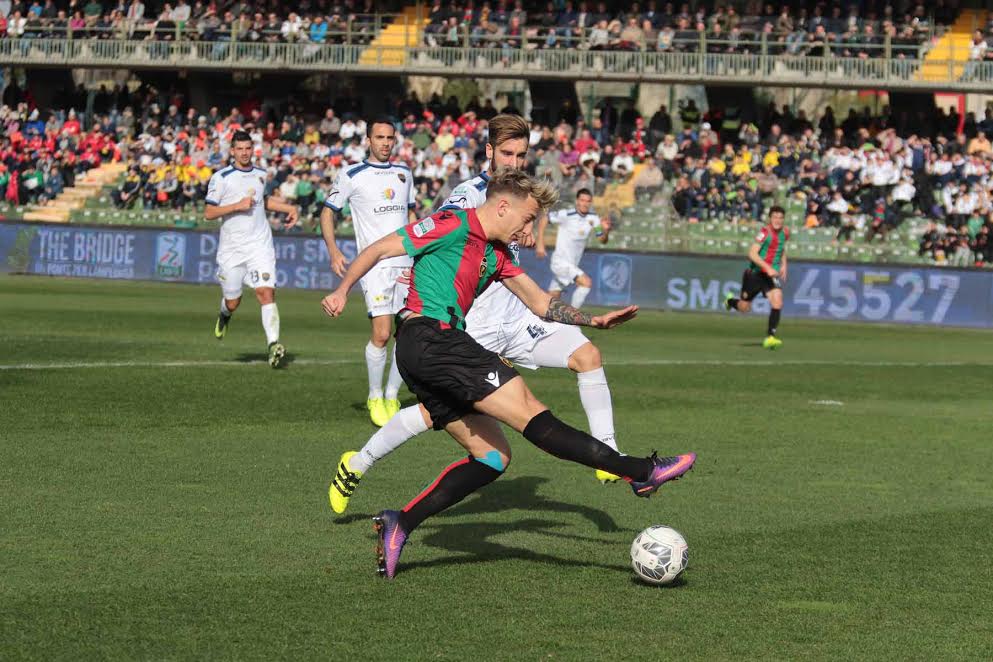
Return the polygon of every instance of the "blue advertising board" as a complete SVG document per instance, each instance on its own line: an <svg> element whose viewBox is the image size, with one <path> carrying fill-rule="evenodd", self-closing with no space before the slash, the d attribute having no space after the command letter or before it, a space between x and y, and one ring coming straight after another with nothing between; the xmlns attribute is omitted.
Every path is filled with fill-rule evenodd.
<svg viewBox="0 0 993 662"><path fill-rule="evenodd" d="M993 328L993 272L976 270L792 261L785 289L784 311L787 316L838 320L950 325ZM216 233L186 230L127 229L55 224L0 223L0 271L59 276L150 280L216 284ZM648 308L695 311L722 311L725 291L737 292L746 263L743 258L589 251L580 265L593 278L594 286L588 301L592 305L618 306L633 303ZM278 235L274 240L277 262L277 287L329 291L338 281L330 270L328 253L322 239L308 235ZM551 282L548 260L538 260L532 251L523 251L521 264L543 288ZM339 240L338 245L350 261L357 250L353 240ZM768 310L768 302L759 298L754 309L760 314Z"/></svg>

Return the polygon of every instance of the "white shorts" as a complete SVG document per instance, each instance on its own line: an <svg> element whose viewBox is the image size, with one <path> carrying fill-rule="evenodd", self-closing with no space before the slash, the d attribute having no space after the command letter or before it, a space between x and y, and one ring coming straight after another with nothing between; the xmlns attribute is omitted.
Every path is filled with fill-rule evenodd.
<svg viewBox="0 0 993 662"><path fill-rule="evenodd" d="M485 348L498 354L511 361L517 366L532 369L543 367L568 368L569 359L574 352L589 341L578 327L544 320L530 312L518 320L482 327L467 329L470 335Z"/></svg>
<svg viewBox="0 0 993 662"><path fill-rule="evenodd" d="M360 282L364 295L369 318L395 314L403 308L407 297L409 288L406 279L409 275L409 268L387 266L374 268L363 277ZM406 282L398 282L402 278Z"/></svg>
<svg viewBox="0 0 993 662"><path fill-rule="evenodd" d="M248 260L218 263L217 276L226 299L236 299L242 297L242 285L253 288L276 287L276 265L274 252L270 246L267 250L263 249L256 252Z"/></svg>
<svg viewBox="0 0 993 662"><path fill-rule="evenodd" d="M547 289L560 291L566 287L573 284L577 278L585 273L577 266L563 260L555 260L553 259L550 264L550 268L553 276Z"/></svg>

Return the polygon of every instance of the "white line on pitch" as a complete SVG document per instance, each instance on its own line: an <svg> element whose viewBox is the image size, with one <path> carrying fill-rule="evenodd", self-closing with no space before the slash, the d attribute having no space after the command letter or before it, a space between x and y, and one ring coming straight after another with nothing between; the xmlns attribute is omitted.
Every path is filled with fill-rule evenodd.
<svg viewBox="0 0 993 662"><path fill-rule="evenodd" d="M919 368L942 367L991 367L993 363L983 362L925 362L869 361L795 360L714 360L644 359L627 361L607 361L606 366L706 366L725 367L806 366L841 367L902 367ZM0 371L21 371L121 368L165 368L257 366L267 364L264 359L250 361L214 360L76 362L46 363L0 364ZM358 358L336 359L294 359L291 365L318 366L361 364L365 360Z"/></svg>

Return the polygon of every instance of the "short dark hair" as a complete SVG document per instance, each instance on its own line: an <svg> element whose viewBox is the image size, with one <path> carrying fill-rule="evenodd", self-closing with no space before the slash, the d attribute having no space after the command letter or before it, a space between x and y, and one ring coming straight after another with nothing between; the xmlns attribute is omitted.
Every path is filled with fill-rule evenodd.
<svg viewBox="0 0 993 662"><path fill-rule="evenodd" d="M387 124L396 131L396 128L392 119L392 118L386 115L379 115L374 117L367 122L366 133L366 137L371 137L372 135L373 127L377 124Z"/></svg>
<svg viewBox="0 0 993 662"><path fill-rule="evenodd" d="M590 196L592 199L593 195L592 193L589 189L585 188L580 188L576 193L577 200L580 196L585 195Z"/></svg>
<svg viewBox="0 0 993 662"><path fill-rule="evenodd" d="M232 147L235 143L244 141L253 142L251 135L247 132L243 130L236 130L232 137L231 143Z"/></svg>
<svg viewBox="0 0 993 662"><path fill-rule="evenodd" d="M774 213L779 213L784 215L785 217L785 209L781 206L779 205L775 205L770 208L769 212L770 216Z"/></svg>

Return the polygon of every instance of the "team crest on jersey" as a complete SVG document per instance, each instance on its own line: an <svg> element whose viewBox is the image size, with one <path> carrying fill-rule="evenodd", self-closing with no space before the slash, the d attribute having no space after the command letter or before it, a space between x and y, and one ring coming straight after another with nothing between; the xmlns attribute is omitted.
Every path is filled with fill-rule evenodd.
<svg viewBox="0 0 993 662"><path fill-rule="evenodd" d="M479 277L481 278L485 275L487 264L487 260L485 256L480 263L479 272Z"/></svg>
<svg viewBox="0 0 993 662"><path fill-rule="evenodd" d="M414 236L420 238L435 228L435 224L433 218L426 218L412 226L413 230Z"/></svg>
<svg viewBox="0 0 993 662"><path fill-rule="evenodd" d="M399 180L402 184L407 182L406 181L406 175L403 173L398 172L396 174Z"/></svg>
<svg viewBox="0 0 993 662"><path fill-rule="evenodd" d="M500 358L501 362L505 364L508 368L513 368L513 366L512 362L508 359L502 356L498 357Z"/></svg>
<svg viewBox="0 0 993 662"><path fill-rule="evenodd" d="M391 188L387 188L382 191L382 196L384 200L393 200L396 195L395 191Z"/></svg>

